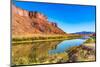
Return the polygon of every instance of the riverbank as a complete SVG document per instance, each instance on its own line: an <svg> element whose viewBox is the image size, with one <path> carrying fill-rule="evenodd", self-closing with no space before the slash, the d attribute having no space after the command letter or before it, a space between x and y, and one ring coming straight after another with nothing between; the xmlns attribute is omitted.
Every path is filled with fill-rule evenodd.
<svg viewBox="0 0 100 67"><path fill-rule="evenodd" d="M67 40L80 38L83 36L75 35L37 35L35 36L12 36L12 43L29 43L36 42L45 41L49 41L62 40Z"/></svg>
<svg viewBox="0 0 100 67"><path fill-rule="evenodd" d="M83 44L79 46L75 46L70 48L66 51L68 53L69 57L68 63L69 62L74 62L87 61L95 61L96 60L96 56L95 45L96 47L95 39L90 38L86 40Z"/></svg>

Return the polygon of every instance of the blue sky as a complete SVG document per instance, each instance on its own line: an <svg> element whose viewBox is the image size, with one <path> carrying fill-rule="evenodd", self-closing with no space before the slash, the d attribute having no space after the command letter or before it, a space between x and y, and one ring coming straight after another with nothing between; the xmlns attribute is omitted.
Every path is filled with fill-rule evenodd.
<svg viewBox="0 0 100 67"><path fill-rule="evenodd" d="M51 21L56 22L61 29L68 33L71 33L85 31L90 31L94 32L95 30L95 6L88 6L72 5L56 4L41 3L39 2L22 2L19 1L15 2L15 4L16 6L29 11L37 11L42 13L47 16L49 21Z"/></svg>

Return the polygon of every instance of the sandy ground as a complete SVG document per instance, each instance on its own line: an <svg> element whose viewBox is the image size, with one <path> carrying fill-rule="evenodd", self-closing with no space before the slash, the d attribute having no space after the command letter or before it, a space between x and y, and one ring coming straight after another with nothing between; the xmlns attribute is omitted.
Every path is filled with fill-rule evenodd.
<svg viewBox="0 0 100 67"><path fill-rule="evenodd" d="M96 44L94 43L87 43L83 45L86 46L90 48L95 49Z"/></svg>

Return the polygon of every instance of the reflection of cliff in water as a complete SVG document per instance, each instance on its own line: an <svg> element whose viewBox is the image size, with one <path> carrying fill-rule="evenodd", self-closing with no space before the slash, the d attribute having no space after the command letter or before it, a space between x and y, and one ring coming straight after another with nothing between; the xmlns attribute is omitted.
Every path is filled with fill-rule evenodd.
<svg viewBox="0 0 100 67"><path fill-rule="evenodd" d="M15 64L28 64L41 63L46 61L47 59L48 61L48 57L50 60L50 57L48 53L48 51L56 48L57 44L58 44L62 41L56 41L52 42L48 41L50 42L38 42L31 44L22 44L18 45L20 44L16 45L14 44L12 47L12 63Z"/></svg>

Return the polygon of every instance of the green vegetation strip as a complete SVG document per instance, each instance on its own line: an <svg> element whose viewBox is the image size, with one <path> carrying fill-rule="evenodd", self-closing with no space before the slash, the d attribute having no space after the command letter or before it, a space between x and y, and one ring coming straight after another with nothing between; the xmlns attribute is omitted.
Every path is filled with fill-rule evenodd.
<svg viewBox="0 0 100 67"><path fill-rule="evenodd" d="M92 37L88 39L83 43L95 43L96 41L96 37Z"/></svg>
<svg viewBox="0 0 100 67"><path fill-rule="evenodd" d="M31 40L27 41L29 40L25 41L14 41L11 43L29 43L36 42L47 41L54 41L61 40L65 40L63 39L49 39L45 40L32 40L34 41Z"/></svg>
<svg viewBox="0 0 100 67"><path fill-rule="evenodd" d="M12 38L12 43L29 43L30 41L30 43L34 42L47 41L52 41L59 40L63 40L76 39L81 37L79 36L73 36L75 37L71 36L53 36L51 37L23 37L19 38L21 37L16 37Z"/></svg>

